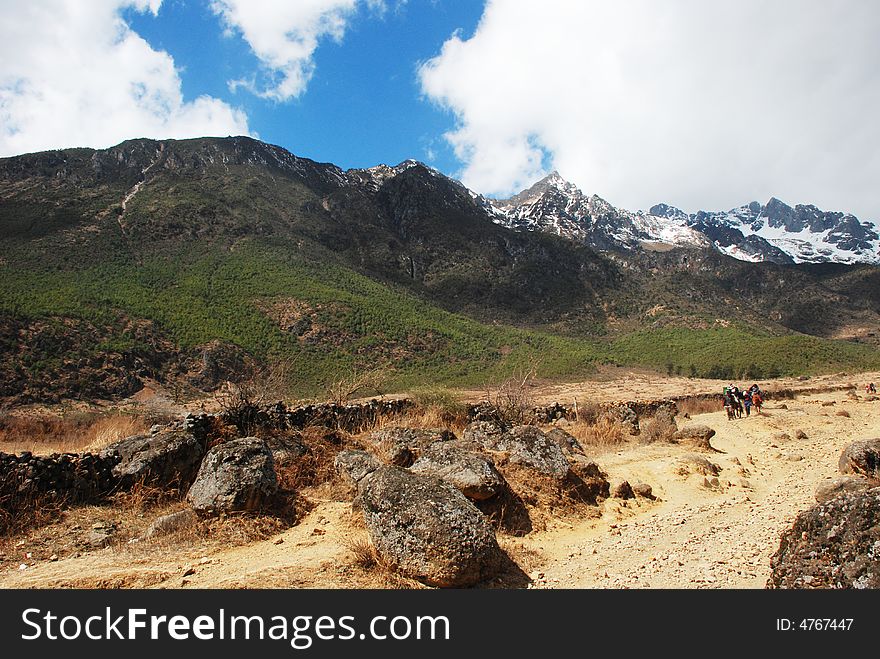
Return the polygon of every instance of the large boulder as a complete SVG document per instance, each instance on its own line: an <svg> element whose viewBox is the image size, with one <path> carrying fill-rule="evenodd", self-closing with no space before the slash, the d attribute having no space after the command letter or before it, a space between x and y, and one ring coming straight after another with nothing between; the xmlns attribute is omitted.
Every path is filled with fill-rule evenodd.
<svg viewBox="0 0 880 659"><path fill-rule="evenodd" d="M334 461L334 466L337 473L350 490L355 492L363 479L381 466L380 462L373 454L360 450L346 450L338 453Z"/></svg>
<svg viewBox="0 0 880 659"><path fill-rule="evenodd" d="M843 449L839 461L839 471L843 474L859 474L871 478L880 478L880 439L869 439L854 442Z"/></svg>
<svg viewBox="0 0 880 659"><path fill-rule="evenodd" d="M373 432L367 438L367 442L383 455L388 463L400 467L409 467L416 461L423 451L436 442L456 440L455 436L451 431L442 429L415 429L395 426Z"/></svg>
<svg viewBox="0 0 880 659"><path fill-rule="evenodd" d="M717 433L712 429L706 425L697 424L684 427L672 435L672 443L679 443L699 450L716 451L711 445L709 440Z"/></svg>
<svg viewBox="0 0 880 659"><path fill-rule="evenodd" d="M182 489L189 487L195 477L205 453L205 446L192 433L183 431L167 431L152 435L137 435L120 440L106 447L101 453L102 457L118 456L119 461L113 469L113 474L118 480L121 487L129 488L137 483L142 483L159 487L178 487Z"/></svg>
<svg viewBox="0 0 880 659"><path fill-rule="evenodd" d="M382 466L362 480L360 491L360 501L371 540L380 560L403 575L436 587L461 587L470 586L492 577L500 571L504 557L487 519L459 490L439 479L409 472L398 467Z"/></svg>
<svg viewBox="0 0 880 659"><path fill-rule="evenodd" d="M499 436L489 448L496 451L506 452L511 463L527 467L559 481L565 480L571 472L571 466L558 443L539 429L533 426L518 426Z"/></svg>
<svg viewBox="0 0 880 659"><path fill-rule="evenodd" d="M491 498L502 492L506 486L506 482L491 460L480 454L466 450L450 442L439 442L429 447L410 468L411 472L439 478L459 489L469 499L480 501Z"/></svg>
<svg viewBox="0 0 880 659"><path fill-rule="evenodd" d="M263 440L253 437L249 437L226 442L211 449L205 457L195 481L187 494L187 500L194 510L201 514L215 514L223 512L256 511L269 504L277 493L278 487L272 453Z"/></svg>
<svg viewBox="0 0 880 659"><path fill-rule="evenodd" d="M861 492L845 493L799 514L792 527L782 535L779 548L771 559L772 572L767 584L767 588L814 588L851 589L880 588L880 560L877 555L880 544L880 487Z"/></svg>

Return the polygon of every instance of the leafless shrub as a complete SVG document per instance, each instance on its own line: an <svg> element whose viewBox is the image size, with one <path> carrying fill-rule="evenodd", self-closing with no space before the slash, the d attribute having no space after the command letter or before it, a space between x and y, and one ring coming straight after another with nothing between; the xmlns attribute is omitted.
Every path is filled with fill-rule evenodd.
<svg viewBox="0 0 880 659"><path fill-rule="evenodd" d="M237 383L228 383L216 396L221 416L226 422L235 426L242 434L249 435L254 433L258 425L259 413L269 404L283 400L288 397L291 378L294 372L295 361L288 359L272 361L257 370L251 378Z"/></svg>
<svg viewBox="0 0 880 659"><path fill-rule="evenodd" d="M487 390L486 399L498 412L506 422L513 424L522 424L528 422L536 406L532 390L538 367L538 363L532 362L526 367L518 368L512 375L502 382L494 393L491 389Z"/></svg>
<svg viewBox="0 0 880 659"><path fill-rule="evenodd" d="M356 394L369 392L382 396L384 386L389 380L392 370L390 365L384 364L366 369L356 365L345 372L340 373L326 385L325 396L327 400L335 404L342 405L350 401Z"/></svg>

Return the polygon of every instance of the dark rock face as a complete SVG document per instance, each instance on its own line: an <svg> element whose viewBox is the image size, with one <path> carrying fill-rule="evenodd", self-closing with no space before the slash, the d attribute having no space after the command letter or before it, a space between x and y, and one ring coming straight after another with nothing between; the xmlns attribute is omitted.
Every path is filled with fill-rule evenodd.
<svg viewBox="0 0 880 659"><path fill-rule="evenodd" d="M436 587L466 587L492 577L501 569L503 556L493 532L483 514L458 490L438 479L411 473L401 468L382 466L362 481L360 501L371 540L380 558L399 573Z"/></svg>
<svg viewBox="0 0 880 659"><path fill-rule="evenodd" d="M470 499L479 501L491 498L502 492L507 484L491 460L477 453L471 452L445 442L441 442L429 447L410 468L410 472L436 477L454 486Z"/></svg>
<svg viewBox="0 0 880 659"><path fill-rule="evenodd" d="M137 435L119 441L105 448L102 452L103 456L118 455L120 459L113 472L122 487L130 487L139 482L147 483L152 485L185 488L192 483L205 452L205 447L192 433L180 431L172 431L151 435Z"/></svg>
<svg viewBox="0 0 880 659"><path fill-rule="evenodd" d="M614 485L611 489L611 496L615 498L626 500L635 498L635 494L632 487L628 481L624 480Z"/></svg>
<svg viewBox="0 0 880 659"><path fill-rule="evenodd" d="M849 445L842 451L838 466L841 474L859 474L871 478L880 478L880 439L870 439L855 442Z"/></svg>
<svg viewBox="0 0 880 659"><path fill-rule="evenodd" d="M701 450L715 450L710 443L710 439L716 434L714 430L704 425L691 425L683 428L676 432L672 438L672 442L679 443Z"/></svg>
<svg viewBox="0 0 880 659"><path fill-rule="evenodd" d="M533 426L518 426L505 433L495 440L491 449L508 453L510 462L527 467L560 481L565 479L571 471L571 466L557 443L539 429Z"/></svg>
<svg viewBox="0 0 880 659"><path fill-rule="evenodd" d="M455 435L449 431L440 429L432 430L426 430L397 427L389 427L373 433L366 440L383 453L390 464L402 467L409 467L416 461L423 451L436 442L455 440Z"/></svg>
<svg viewBox="0 0 880 659"><path fill-rule="evenodd" d="M187 501L197 513L214 514L222 512L255 511L269 504L278 491L278 486L273 463L272 453L262 440L253 437L233 440L212 448L205 457L195 481L187 494Z"/></svg>
<svg viewBox="0 0 880 659"><path fill-rule="evenodd" d="M340 477L352 491L356 491L361 481L368 475L380 467L382 463L373 455L365 451L353 450L348 450L339 452L334 461L334 466L337 473Z"/></svg>
<svg viewBox="0 0 880 659"><path fill-rule="evenodd" d="M880 588L880 523L880 488L874 488L860 493L845 493L799 514L791 528L782 535L779 549L771 560L772 572L767 584L767 588L818 588L851 589Z"/></svg>

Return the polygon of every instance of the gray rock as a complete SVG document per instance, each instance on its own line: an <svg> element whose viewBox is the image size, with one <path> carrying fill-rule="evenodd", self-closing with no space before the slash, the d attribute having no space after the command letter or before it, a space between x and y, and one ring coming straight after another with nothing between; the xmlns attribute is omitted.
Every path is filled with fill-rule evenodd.
<svg viewBox="0 0 880 659"><path fill-rule="evenodd" d="M119 455L120 461L113 469L113 475L118 478L122 488L129 488L139 482L160 487L174 487L187 488L193 481L205 452L205 447L192 433L181 431L169 431L151 435L137 435L120 440L108 446L101 452L101 456Z"/></svg>
<svg viewBox="0 0 880 659"><path fill-rule="evenodd" d="M839 471L843 474L860 474L870 478L880 478L880 439L869 439L857 441L844 448L839 459Z"/></svg>
<svg viewBox="0 0 880 659"><path fill-rule="evenodd" d="M170 514L161 516L155 519L148 528L144 537L148 539L164 536L184 530L198 523L198 515L191 509L185 509Z"/></svg>
<svg viewBox="0 0 880 659"><path fill-rule="evenodd" d="M461 448L450 443L441 442L433 445L426 450L410 469L414 473L437 477L454 486L470 499L479 501L491 498L502 492L507 486L505 479L497 470L493 462L484 456Z"/></svg>
<svg viewBox="0 0 880 659"><path fill-rule="evenodd" d="M678 443L697 449L716 451L711 445L709 440L716 434L714 430L705 425L699 424L687 426L677 431L672 437L671 442Z"/></svg>
<svg viewBox="0 0 880 659"><path fill-rule="evenodd" d="M372 454L365 451L357 450L347 450L339 452L334 461L334 466L337 473L351 490L357 490L359 483L369 474L378 469L381 465L380 461Z"/></svg>
<svg viewBox="0 0 880 659"><path fill-rule="evenodd" d="M379 558L386 564L403 575L436 587L461 587L470 586L495 576L501 568L504 557L486 517L457 489L439 479L412 473L400 468L382 466L362 480L360 501L370 538Z"/></svg>
<svg viewBox="0 0 880 659"><path fill-rule="evenodd" d="M490 421L474 421L465 428L462 434L462 440L467 443L473 444L487 450L492 450L504 432L501 426Z"/></svg>
<svg viewBox="0 0 880 659"><path fill-rule="evenodd" d="M247 511L256 511L269 504L278 491L278 485L274 467L272 453L263 441L254 436L230 441L212 448L205 457L195 481L187 494L187 500L194 510L201 514L214 514L222 512Z"/></svg>
<svg viewBox="0 0 880 659"><path fill-rule="evenodd" d="M416 429L401 427L390 427L371 433L367 438L367 442L375 447L377 451L385 457L387 462L395 466L406 467L412 465L425 449L436 442L455 440L455 436L452 432L442 429Z"/></svg>
<svg viewBox="0 0 880 659"><path fill-rule="evenodd" d="M880 589L880 572L877 555L880 544L880 526L876 523L880 515L880 487L864 491L845 493L800 513L791 528L782 535L778 550L771 559L771 575L767 583L767 588Z"/></svg>
<svg viewBox="0 0 880 659"><path fill-rule="evenodd" d="M830 481L821 483L816 487L815 498L818 503L825 503L845 493L856 493L878 486L878 481L873 481L861 475L842 475Z"/></svg>
<svg viewBox="0 0 880 659"><path fill-rule="evenodd" d="M585 454L583 447L575 437L561 428L556 427L548 432L546 435L556 442L566 456L583 455Z"/></svg>
<svg viewBox="0 0 880 659"><path fill-rule="evenodd" d="M533 426L517 426L500 436L495 442L492 450L508 453L510 462L524 466L561 481L567 478L571 471L571 466L558 444L539 429Z"/></svg>

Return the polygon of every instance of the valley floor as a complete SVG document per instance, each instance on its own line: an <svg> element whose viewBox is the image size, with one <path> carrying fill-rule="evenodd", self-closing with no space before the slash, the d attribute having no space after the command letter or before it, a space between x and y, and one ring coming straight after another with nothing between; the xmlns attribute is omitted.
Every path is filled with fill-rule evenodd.
<svg viewBox="0 0 880 659"><path fill-rule="evenodd" d="M500 541L519 568L488 587L573 588L762 588L770 573L770 556L778 549L779 538L800 511L812 505L816 485L835 476L840 449L856 439L880 436L880 401L866 401L860 383L857 398L845 390L803 394L792 400L772 400L761 415L729 422L722 411L696 415L692 422L706 424L718 431L711 441L717 452L699 454L721 468L717 479L696 472L689 449L666 443L643 445L635 441L593 456L612 480L650 483L657 501L609 499L602 504L600 518L550 517L546 528L521 538L500 536ZM222 588L347 588L412 586L358 560L358 549L367 535L349 503L315 497L315 505L296 526L259 542L228 548L213 542L150 545L142 542L122 543L101 550L50 558L52 536L42 533L39 548L22 541L0 556L0 588L107 587ZM646 398L685 394L675 379L649 382L634 374L631 382L598 382L545 392L551 398L587 387L606 400L634 398L623 393L644 392ZM66 531L59 527L58 543ZM799 429L807 438L795 438Z"/></svg>

